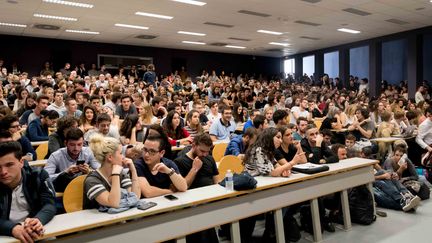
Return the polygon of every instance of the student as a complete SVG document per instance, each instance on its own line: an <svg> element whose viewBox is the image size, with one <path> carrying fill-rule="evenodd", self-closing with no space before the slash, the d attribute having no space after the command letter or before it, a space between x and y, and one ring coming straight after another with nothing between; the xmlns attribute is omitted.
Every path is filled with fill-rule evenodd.
<svg viewBox="0 0 432 243"><path fill-rule="evenodd" d="M145 140L142 152L142 157L135 161L140 188L143 196L147 198L173 193L175 191L187 191L187 185L186 180L182 177L176 164L172 161L164 157L165 152L164 148L166 141L159 135L149 135Z"/></svg>
<svg viewBox="0 0 432 243"><path fill-rule="evenodd" d="M33 168L21 159L22 155L21 145L18 142L13 141L9 142L4 142L0 143L0 199L2 202L0 205L0 235L12 236L23 242L32 242L43 235L44 227L54 216L56 212L55 203L55 193L46 171Z"/></svg>
<svg viewBox="0 0 432 243"><path fill-rule="evenodd" d="M331 163L335 163L339 161L338 157L326 146L322 146L323 138L316 127L312 126L306 131L306 137L301 140L302 149L306 154L307 160L312 163L319 164Z"/></svg>
<svg viewBox="0 0 432 243"><path fill-rule="evenodd" d="M273 120L275 124L276 128L281 128L279 127L286 126L289 122L289 115L287 111L285 110L276 110L273 115Z"/></svg>
<svg viewBox="0 0 432 243"><path fill-rule="evenodd" d="M83 147L84 140L83 139L83 132L78 128L70 128L66 134L65 139L65 147L58 150L51 154L44 169L48 172L57 192L63 192L67 185L76 177L83 174L87 174L99 167L99 165L93 155L92 151L87 147ZM83 163L78 162L83 160Z"/></svg>
<svg viewBox="0 0 432 243"><path fill-rule="evenodd" d="M235 129L236 129L236 125L232 119L232 109L228 106L223 106L222 111L222 117L214 122L212 124L209 131L212 141L229 141L231 134L234 133Z"/></svg>
<svg viewBox="0 0 432 243"><path fill-rule="evenodd" d="M173 110L169 112L163 125L163 127L167 134L170 140L170 144L175 147L178 141L181 145L186 145L190 144L192 138L191 137L185 128L181 126L180 121L180 114L174 110Z"/></svg>
<svg viewBox="0 0 432 243"><path fill-rule="evenodd" d="M20 131L21 127L19 123L19 120L17 116L12 114L10 114L5 116L0 119L0 129L4 129L8 131L10 133L11 137L14 141L18 141L21 145L25 159L28 161L36 160L37 156L35 151L31 145L30 141L27 137L22 135Z"/></svg>
<svg viewBox="0 0 432 243"><path fill-rule="evenodd" d="M193 139L195 137L204 131L200 121L200 113L196 110L191 110L188 114L186 120L187 127L186 125L185 127L186 131L187 131Z"/></svg>
<svg viewBox="0 0 432 243"><path fill-rule="evenodd" d="M47 141L49 133L48 129L56 124L58 117L59 119L59 115L55 110L51 110L49 111L45 110L41 112L41 114L40 118L37 118L31 121L26 131L26 135L29 139L31 142L40 141Z"/></svg>
<svg viewBox="0 0 432 243"><path fill-rule="evenodd" d="M237 156L241 159L243 159L246 151L248 147L255 143L256 139L258 135L258 130L252 127L249 127L243 135L239 135L230 140L230 141L227 147L224 155L232 155Z"/></svg>
<svg viewBox="0 0 432 243"><path fill-rule="evenodd" d="M119 140L111 137L105 137L100 134L96 134L90 138L90 148L94 154L96 159L100 164L100 168L91 172L84 181L84 201L83 208L86 209L97 208L101 206L116 208L120 208L121 194L121 190L125 189L129 192L133 192L137 198L140 198L141 192L138 181L137 173L134 164L131 159L123 158L121 153L122 147ZM123 168L125 165L129 170L129 175L123 172Z"/></svg>
<svg viewBox="0 0 432 243"><path fill-rule="evenodd" d="M354 146L355 146L356 139L354 135L350 134L348 134L345 139L345 144L347 151L347 157L350 158L354 157L358 157L359 153L360 152L356 150Z"/></svg>

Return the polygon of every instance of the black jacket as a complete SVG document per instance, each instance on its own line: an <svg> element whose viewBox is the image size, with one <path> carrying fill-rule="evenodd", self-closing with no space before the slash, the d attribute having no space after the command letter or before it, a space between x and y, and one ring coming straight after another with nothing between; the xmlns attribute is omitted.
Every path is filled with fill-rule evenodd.
<svg viewBox="0 0 432 243"><path fill-rule="evenodd" d="M307 158L307 161L318 165L320 160L323 159L328 163L334 163L339 162L338 156L333 153L328 147L323 144L325 143L321 144L324 146L318 147L311 147L307 139L303 138L301 141L301 145L303 150L304 151Z"/></svg>
<svg viewBox="0 0 432 243"><path fill-rule="evenodd" d="M31 167L25 161L25 164L21 171L22 174L23 192L30 208L29 217L39 219L43 225L47 224L56 214L55 199L55 191L49 179L49 175L45 170ZM16 223L9 220L9 216L11 208L12 190L8 187L0 183L0 235L12 236L12 230Z"/></svg>

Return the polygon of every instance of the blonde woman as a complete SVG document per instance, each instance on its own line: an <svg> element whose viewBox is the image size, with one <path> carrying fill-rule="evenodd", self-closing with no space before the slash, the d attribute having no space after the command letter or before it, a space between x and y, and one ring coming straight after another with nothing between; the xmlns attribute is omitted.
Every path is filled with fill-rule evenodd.
<svg viewBox="0 0 432 243"><path fill-rule="evenodd" d="M140 186L139 186L137 174L134 164L131 159L122 157L122 146L119 140L111 137L106 137L100 134L94 134L90 139L90 147L97 161L101 163L101 167L89 174L85 180L84 185L84 209L98 208L102 206L113 208L119 208L121 199L121 189L127 189L128 192L134 192L139 200L141 193ZM124 166L129 168L130 176L122 172Z"/></svg>
<svg viewBox="0 0 432 243"><path fill-rule="evenodd" d="M140 110L139 116L140 114L140 120L142 125L151 125L157 123L158 118L154 116L153 113L152 108L150 104L144 104Z"/></svg>

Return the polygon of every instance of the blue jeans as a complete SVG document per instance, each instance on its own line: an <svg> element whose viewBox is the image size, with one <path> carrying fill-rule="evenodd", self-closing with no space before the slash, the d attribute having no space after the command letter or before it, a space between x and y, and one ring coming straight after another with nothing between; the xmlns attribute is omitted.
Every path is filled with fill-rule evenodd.
<svg viewBox="0 0 432 243"><path fill-rule="evenodd" d="M404 194L408 192L408 191L399 181L395 180L377 180L373 183L374 189L374 193L375 199L378 205L378 206L391 209L400 210L402 209L401 201L403 197L402 197L401 193Z"/></svg>

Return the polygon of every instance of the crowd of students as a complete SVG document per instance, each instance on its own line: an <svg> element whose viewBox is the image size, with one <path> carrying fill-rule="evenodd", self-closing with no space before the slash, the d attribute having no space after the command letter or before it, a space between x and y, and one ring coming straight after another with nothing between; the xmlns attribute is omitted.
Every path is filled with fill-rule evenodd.
<svg viewBox="0 0 432 243"><path fill-rule="evenodd" d="M421 163L419 155L407 151L414 148L425 153L432 152L432 110L427 82L420 86L414 100L408 99L406 83L395 86L382 82L380 97L370 98L368 94L368 80L350 77L346 86L338 79L332 80L326 75L316 82L294 82L290 79L263 80L246 77L203 72L201 76L191 79L185 70L158 77L153 64L138 69L134 66L128 73L122 68L115 74L93 68L87 72L83 64L73 70L68 63L56 73L47 62L39 76L29 78L27 73L9 73L0 60L2 86L0 92L0 193L0 234L13 236L24 242L31 242L43 234L43 227L56 213L55 192L62 192L71 180L80 175L87 175L84 185L84 209L97 208L124 208L129 199L149 198L218 183L218 169L211 152L214 143L229 143L224 154L238 156L244 163L246 172L253 176L290 177L293 166L301 163L328 164L352 157L376 158L383 162L375 167L374 195L379 206L408 212L417 209L420 200L429 198L429 178L417 174L416 166L429 167L428 159ZM29 166L28 161L36 160L36 154L30 143L38 141L48 141L47 165L41 170ZM300 226L294 217L300 205L294 205L284 211L284 222L290 222L286 236L291 242L300 238ZM211 229L187 236L189 242L218 242L217 231ZM242 221L242 240L246 242L251 236L256 219L252 218ZM330 206L330 212L322 217L323 228L333 233L332 216L334 210ZM384 142L375 142L373 138L391 137L399 134L401 139L390 146ZM274 238L274 227L266 223L265 237ZM185 146L179 153L172 149Z"/></svg>

